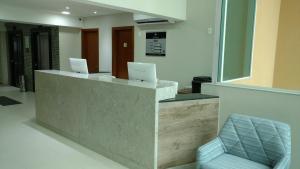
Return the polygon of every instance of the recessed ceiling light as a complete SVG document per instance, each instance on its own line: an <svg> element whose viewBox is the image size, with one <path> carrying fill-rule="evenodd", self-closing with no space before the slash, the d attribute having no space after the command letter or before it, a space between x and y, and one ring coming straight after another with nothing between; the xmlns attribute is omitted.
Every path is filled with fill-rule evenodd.
<svg viewBox="0 0 300 169"><path fill-rule="evenodd" d="M65 15L67 15L72 14L68 11L62 11L61 13Z"/></svg>
<svg viewBox="0 0 300 169"><path fill-rule="evenodd" d="M71 8L68 6L66 6L65 9L68 10Z"/></svg>
<svg viewBox="0 0 300 169"><path fill-rule="evenodd" d="M97 11L93 11L93 14L97 14Z"/></svg>

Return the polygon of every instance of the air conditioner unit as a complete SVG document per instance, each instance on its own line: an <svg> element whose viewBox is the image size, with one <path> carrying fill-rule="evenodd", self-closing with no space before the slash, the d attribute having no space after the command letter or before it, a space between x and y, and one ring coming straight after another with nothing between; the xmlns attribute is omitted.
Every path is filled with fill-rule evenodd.
<svg viewBox="0 0 300 169"><path fill-rule="evenodd" d="M133 17L136 24L141 25L158 24L171 24L176 22L173 20L161 18L151 16L140 14L134 14Z"/></svg>

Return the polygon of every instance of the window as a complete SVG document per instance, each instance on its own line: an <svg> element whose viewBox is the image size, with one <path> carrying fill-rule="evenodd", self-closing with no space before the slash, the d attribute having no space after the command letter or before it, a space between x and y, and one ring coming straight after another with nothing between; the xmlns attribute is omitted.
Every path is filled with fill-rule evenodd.
<svg viewBox="0 0 300 169"><path fill-rule="evenodd" d="M254 31L256 11L256 0L222 0L221 24L219 56L218 77L217 77L219 82L226 82L239 79L251 77L252 54Z"/></svg>

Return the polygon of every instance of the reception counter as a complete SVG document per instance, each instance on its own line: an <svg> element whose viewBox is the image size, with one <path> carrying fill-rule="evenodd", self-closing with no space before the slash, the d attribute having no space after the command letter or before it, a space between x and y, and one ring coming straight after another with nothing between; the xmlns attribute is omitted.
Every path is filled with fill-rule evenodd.
<svg viewBox="0 0 300 169"><path fill-rule="evenodd" d="M83 75L74 73L59 71L36 71L36 118L39 123L72 140L89 148L94 151L107 157L131 169L163 169L179 165L187 164L195 161L195 155L197 147L209 141L216 136L218 128L218 113L219 99L215 97L209 96L191 95L192 100L185 96L178 96L172 99L171 94L174 89L171 83L160 83L156 85L113 78L109 76L98 75Z"/></svg>

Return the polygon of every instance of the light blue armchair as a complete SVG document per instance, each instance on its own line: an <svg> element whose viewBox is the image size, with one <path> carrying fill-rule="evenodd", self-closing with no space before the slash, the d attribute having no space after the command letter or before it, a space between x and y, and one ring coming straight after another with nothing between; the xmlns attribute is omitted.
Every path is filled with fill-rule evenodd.
<svg viewBox="0 0 300 169"><path fill-rule="evenodd" d="M291 157L291 133L289 125L279 122L258 118L234 114L229 117L223 128L220 132L217 138L205 145L200 147L197 152L197 169L289 169Z"/></svg>

